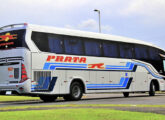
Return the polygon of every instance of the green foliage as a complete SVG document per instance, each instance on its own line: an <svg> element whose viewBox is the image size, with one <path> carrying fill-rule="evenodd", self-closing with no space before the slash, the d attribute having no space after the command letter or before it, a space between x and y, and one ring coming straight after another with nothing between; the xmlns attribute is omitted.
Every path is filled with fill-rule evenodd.
<svg viewBox="0 0 165 120"><path fill-rule="evenodd" d="M4 102L13 101L18 101L31 100L39 100L39 98L38 97L34 97L20 96L2 96L1 94L0 98L0 102Z"/></svg>
<svg viewBox="0 0 165 120"><path fill-rule="evenodd" d="M163 115L148 113L132 112L115 110L107 109L94 109L88 108L90 109L84 108L79 108L77 109L62 109L46 110L28 111L23 111L5 112L0 112L1 120L40 120L164 120L165 118L165 116Z"/></svg>

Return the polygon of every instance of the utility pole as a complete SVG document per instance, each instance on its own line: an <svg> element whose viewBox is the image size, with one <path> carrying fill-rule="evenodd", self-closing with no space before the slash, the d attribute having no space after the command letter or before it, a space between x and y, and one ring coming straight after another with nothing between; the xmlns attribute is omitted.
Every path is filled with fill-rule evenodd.
<svg viewBox="0 0 165 120"><path fill-rule="evenodd" d="M100 10L96 9L94 11L98 13L99 21L99 33L101 33L101 19Z"/></svg>

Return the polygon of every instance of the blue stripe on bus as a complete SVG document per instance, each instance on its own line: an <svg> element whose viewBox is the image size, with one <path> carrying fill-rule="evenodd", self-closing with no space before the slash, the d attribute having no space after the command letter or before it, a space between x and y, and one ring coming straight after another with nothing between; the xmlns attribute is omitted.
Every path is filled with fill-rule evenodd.
<svg viewBox="0 0 165 120"><path fill-rule="evenodd" d="M131 63L132 62L128 62L127 61L126 66L121 66L111 65L107 65L107 67L122 67L120 68L125 67L129 67Z"/></svg>
<svg viewBox="0 0 165 120"><path fill-rule="evenodd" d="M153 73L145 64L139 63L134 63L139 66L145 67L150 74L154 77L159 79L163 79L164 78L160 76Z"/></svg>
<svg viewBox="0 0 165 120"><path fill-rule="evenodd" d="M150 74L154 77L157 78L162 79L164 78L160 76L153 73L145 64L139 63L127 62L125 66L106 65L105 68L105 70L109 70L120 71L134 71L134 69L136 66L140 66L145 67ZM93 69L89 69L87 68L88 64L81 64L65 63L45 63L44 68L42 69L47 70L55 70L57 68L61 69L64 68L71 69L75 69L90 70L95 70ZM98 70L97 68L96 70Z"/></svg>
<svg viewBox="0 0 165 120"><path fill-rule="evenodd" d="M131 78L126 78L122 77L119 83L120 84L87 84L87 89L98 89L111 88L127 88L128 83Z"/></svg>
<svg viewBox="0 0 165 120"><path fill-rule="evenodd" d="M51 80L51 77L40 77L38 81L38 85L32 85L31 88L32 91L52 91L56 83L57 77L53 77Z"/></svg>
<svg viewBox="0 0 165 120"><path fill-rule="evenodd" d="M87 84L87 86L99 86L108 85L106 86L111 85L122 85L125 80L125 79L126 78L122 77L119 83L120 84Z"/></svg>
<svg viewBox="0 0 165 120"><path fill-rule="evenodd" d="M42 69L47 70L51 69L49 70L55 70L57 68L87 68L87 64L77 64L63 63L45 63L44 68Z"/></svg>
<svg viewBox="0 0 165 120"><path fill-rule="evenodd" d="M126 66L116 66L112 65L114 66L108 65L106 65L106 69L109 70L125 70L132 71L135 65L133 63L129 62L127 62Z"/></svg>
<svg viewBox="0 0 165 120"><path fill-rule="evenodd" d="M50 70L55 70L57 68L87 68L83 66L58 66L52 65L51 67L50 65Z"/></svg>
<svg viewBox="0 0 165 120"><path fill-rule="evenodd" d="M126 70L130 71L134 71L133 70L136 65L139 66L145 67L148 72L154 77L159 79L163 79L164 78L160 76L153 73L145 64L139 63L135 63L127 62L126 66L112 66L108 65L107 64L106 69L110 70L114 70L118 71L121 70L126 71Z"/></svg>

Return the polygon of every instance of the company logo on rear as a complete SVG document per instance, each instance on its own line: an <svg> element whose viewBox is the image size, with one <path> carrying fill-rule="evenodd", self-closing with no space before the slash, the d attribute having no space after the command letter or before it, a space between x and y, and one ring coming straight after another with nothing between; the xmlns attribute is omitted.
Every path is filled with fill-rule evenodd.
<svg viewBox="0 0 165 120"><path fill-rule="evenodd" d="M9 45L13 45L15 43L13 42L8 42L11 40L17 39L17 34L13 34L7 33L3 35L0 35L0 42L4 42L0 44L0 46L6 46L7 47Z"/></svg>
<svg viewBox="0 0 165 120"><path fill-rule="evenodd" d="M0 41L2 41L9 42L7 41L11 40L17 39L17 34L10 35L12 34L8 33L4 34L6 35L1 35L0 37Z"/></svg>

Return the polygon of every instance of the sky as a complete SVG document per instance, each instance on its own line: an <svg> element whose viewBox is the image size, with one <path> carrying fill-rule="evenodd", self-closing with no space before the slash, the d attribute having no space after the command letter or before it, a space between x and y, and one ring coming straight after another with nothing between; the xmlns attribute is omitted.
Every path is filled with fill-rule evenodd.
<svg viewBox="0 0 165 120"><path fill-rule="evenodd" d="M27 23L41 25L51 26L65 28L80 30L94 32L99 32L98 25L98 13L93 11L98 8L101 12L101 25L102 33L108 34L128 37L137 39L152 43L164 49L165 49L165 0L0 0L1 4L0 5L0 26L17 23Z"/></svg>

